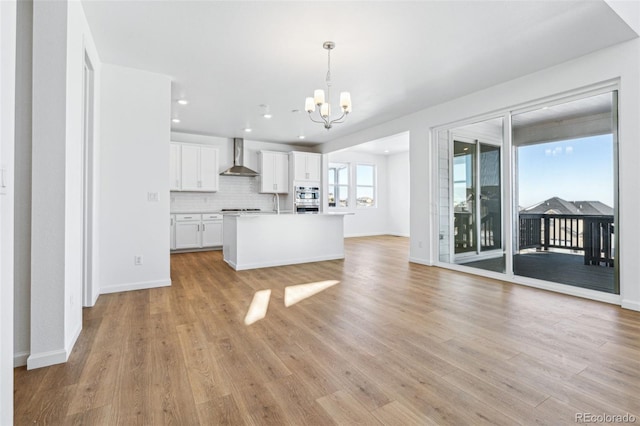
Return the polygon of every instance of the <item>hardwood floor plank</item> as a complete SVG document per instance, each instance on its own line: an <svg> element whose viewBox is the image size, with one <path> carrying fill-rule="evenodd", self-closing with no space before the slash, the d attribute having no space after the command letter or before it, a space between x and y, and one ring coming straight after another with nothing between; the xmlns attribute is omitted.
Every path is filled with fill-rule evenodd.
<svg viewBox="0 0 640 426"><path fill-rule="evenodd" d="M235 272L223 262L220 250L171 255L171 287L101 295L94 308L84 309L83 330L67 363L30 371L20 367L14 370L15 424L94 425L241 425L422 424L575 424L576 412L640 415L640 314L614 306L449 270L408 263L408 238L379 236L345 239L346 259ZM285 287L334 279L340 283L286 308L284 304ZM243 321L255 291L272 290L266 317L247 327Z"/></svg>
<svg viewBox="0 0 640 426"><path fill-rule="evenodd" d="M112 404L115 392L120 360L118 353L109 351L100 351L98 352L91 352L79 381L74 397L71 402L68 410L68 414L74 414L79 413L103 406Z"/></svg>
<svg viewBox="0 0 640 426"><path fill-rule="evenodd" d="M332 394L319 398L317 401L327 414L335 423L343 425L350 424L379 425L381 423L347 391L341 390Z"/></svg>
<svg viewBox="0 0 640 426"><path fill-rule="evenodd" d="M372 413L381 424L386 425L404 425L408 426L437 425L437 423L424 416L419 416L398 401L393 401L373 411Z"/></svg>
<svg viewBox="0 0 640 426"><path fill-rule="evenodd" d="M248 420L242 415L233 395L228 394L205 402L198 405L198 415L201 425L215 424L218 425L239 426L249 424L245 421Z"/></svg>

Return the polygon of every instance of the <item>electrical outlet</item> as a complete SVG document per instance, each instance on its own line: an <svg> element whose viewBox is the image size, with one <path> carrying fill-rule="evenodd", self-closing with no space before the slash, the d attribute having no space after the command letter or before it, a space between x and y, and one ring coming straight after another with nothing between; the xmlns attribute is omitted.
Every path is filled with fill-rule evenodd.
<svg viewBox="0 0 640 426"><path fill-rule="evenodd" d="M159 201L159 193L157 192L148 192L148 201L152 202L156 202Z"/></svg>
<svg viewBox="0 0 640 426"><path fill-rule="evenodd" d="M134 264L137 265L142 265L143 263L143 256L141 255L138 255L134 256Z"/></svg>

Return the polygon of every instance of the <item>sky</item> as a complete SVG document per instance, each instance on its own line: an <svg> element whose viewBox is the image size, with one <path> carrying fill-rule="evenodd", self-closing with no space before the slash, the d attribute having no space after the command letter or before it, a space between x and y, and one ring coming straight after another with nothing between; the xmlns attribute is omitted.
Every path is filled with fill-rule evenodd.
<svg viewBox="0 0 640 426"><path fill-rule="evenodd" d="M609 206L614 208L613 136L605 135L570 140L526 146L518 148L518 184L519 196L518 205L525 208L552 197L556 196L568 201L600 201Z"/></svg>

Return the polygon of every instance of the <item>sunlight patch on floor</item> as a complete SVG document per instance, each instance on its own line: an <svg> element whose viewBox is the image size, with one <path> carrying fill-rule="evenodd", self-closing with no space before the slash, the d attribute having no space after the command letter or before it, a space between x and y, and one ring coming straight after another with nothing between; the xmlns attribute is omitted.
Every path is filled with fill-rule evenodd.
<svg viewBox="0 0 640 426"><path fill-rule="evenodd" d="M257 291L254 295L247 313L244 320L245 325L250 325L262 319L266 316L267 311L271 293L271 289Z"/></svg>
<svg viewBox="0 0 640 426"><path fill-rule="evenodd" d="M297 303L322 291L339 283L337 280L329 280L325 281L311 283L289 286L285 288L284 302L286 307L292 306Z"/></svg>

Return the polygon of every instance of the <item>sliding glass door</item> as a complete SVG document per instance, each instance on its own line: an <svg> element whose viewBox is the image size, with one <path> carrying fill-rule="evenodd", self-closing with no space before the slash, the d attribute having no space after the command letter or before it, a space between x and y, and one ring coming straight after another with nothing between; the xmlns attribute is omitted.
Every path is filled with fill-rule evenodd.
<svg viewBox="0 0 640 426"><path fill-rule="evenodd" d="M619 293L616 269L618 257L616 239L620 234L617 224L617 157L617 93L613 91L570 100L507 115L511 137L503 141L503 117L452 128L442 129L436 133L438 168L438 196L439 261L444 264L453 264L612 293Z"/></svg>
<svg viewBox="0 0 640 426"><path fill-rule="evenodd" d="M439 136L440 197L441 203L446 203L448 207L440 209L440 261L504 272L503 234L502 191L501 179L502 119L493 119L442 132Z"/></svg>

